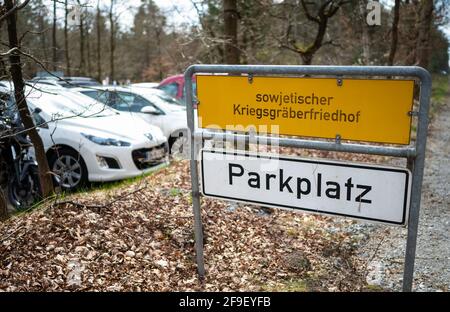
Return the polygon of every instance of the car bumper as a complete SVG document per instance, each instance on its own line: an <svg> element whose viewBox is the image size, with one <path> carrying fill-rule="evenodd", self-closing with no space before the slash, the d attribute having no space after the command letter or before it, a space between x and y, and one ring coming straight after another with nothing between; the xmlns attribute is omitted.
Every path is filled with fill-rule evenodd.
<svg viewBox="0 0 450 312"><path fill-rule="evenodd" d="M168 164L168 146L167 142L158 142L157 144L149 145L133 145L129 147L118 147L102 146L96 145L94 150L85 151L81 153L86 163L88 174L88 180L92 182L102 182L120 180L135 177L155 170ZM161 158L148 160L142 158L142 153L135 154L138 151L148 151L164 148L164 153Z"/></svg>

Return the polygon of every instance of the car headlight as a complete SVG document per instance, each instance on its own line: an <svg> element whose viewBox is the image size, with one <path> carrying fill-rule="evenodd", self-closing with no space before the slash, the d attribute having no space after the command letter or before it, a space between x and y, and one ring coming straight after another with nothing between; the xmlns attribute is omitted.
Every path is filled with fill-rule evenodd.
<svg viewBox="0 0 450 312"><path fill-rule="evenodd" d="M121 147L131 146L131 143L119 140L112 138L105 138L87 134L85 133L81 133L84 137L93 142L100 145L111 146L123 146Z"/></svg>

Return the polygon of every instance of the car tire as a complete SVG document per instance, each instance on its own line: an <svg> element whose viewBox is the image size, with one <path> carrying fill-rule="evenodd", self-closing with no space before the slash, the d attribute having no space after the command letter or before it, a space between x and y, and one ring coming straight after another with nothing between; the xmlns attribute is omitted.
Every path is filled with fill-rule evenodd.
<svg viewBox="0 0 450 312"><path fill-rule="evenodd" d="M74 150L67 148L58 148L49 158L49 166L53 173L53 175L55 186L67 191L72 191L87 184L88 182L88 172L84 161L80 154Z"/></svg>
<svg viewBox="0 0 450 312"><path fill-rule="evenodd" d="M8 195L9 201L17 211L22 211L30 207L37 201L42 198L42 194L40 184L38 167L34 165L29 167L28 171L25 177L26 181L18 181L18 177L15 175L13 175L8 187Z"/></svg>

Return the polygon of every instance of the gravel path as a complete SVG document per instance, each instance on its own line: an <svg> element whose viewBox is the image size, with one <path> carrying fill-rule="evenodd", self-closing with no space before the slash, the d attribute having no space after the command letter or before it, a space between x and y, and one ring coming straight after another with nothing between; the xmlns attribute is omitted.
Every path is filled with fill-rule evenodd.
<svg viewBox="0 0 450 312"><path fill-rule="evenodd" d="M424 177L422 192L422 199L416 255L415 274L413 291L450 291L450 173L450 103L446 104L436 115L434 120L429 129ZM362 249L362 254L372 260L368 266L369 272L367 280L370 284L397 291L401 290L405 248L406 242L406 229L400 228L380 226L361 226L367 231L371 232L366 247Z"/></svg>

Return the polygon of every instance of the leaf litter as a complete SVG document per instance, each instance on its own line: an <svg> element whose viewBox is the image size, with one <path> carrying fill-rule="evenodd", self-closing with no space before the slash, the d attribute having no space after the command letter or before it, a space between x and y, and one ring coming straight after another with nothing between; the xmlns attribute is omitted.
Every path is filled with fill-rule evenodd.
<svg viewBox="0 0 450 312"><path fill-rule="evenodd" d="M356 255L358 240L345 229L357 222L340 218L334 219L324 216L238 204L202 197L202 212L204 231L205 279L200 281L196 273L189 165L188 161L178 161L152 175L132 184L119 187L113 190L101 190L70 195L70 201L64 201L60 204L49 203L29 213L16 216L0 225L0 291L356 291L366 289L365 264Z"/></svg>

